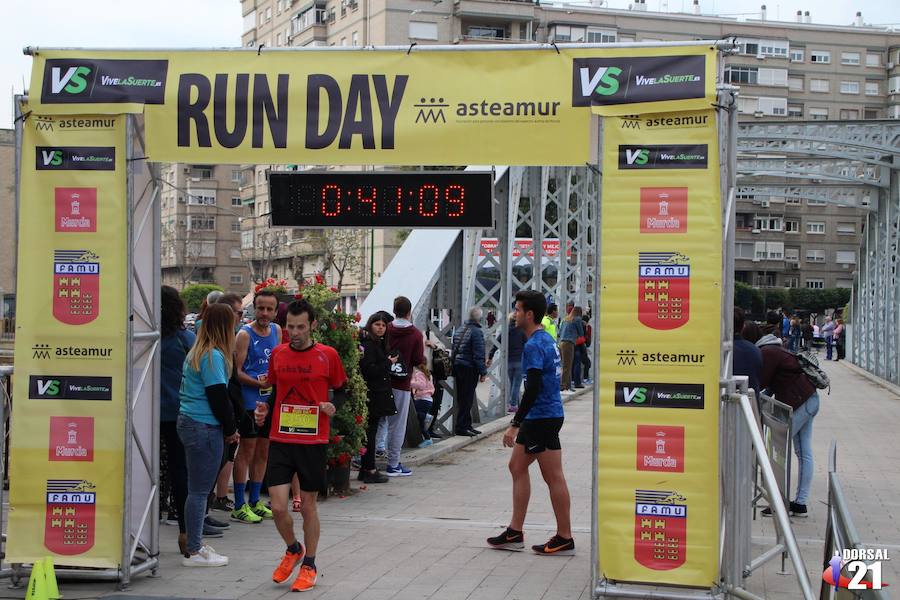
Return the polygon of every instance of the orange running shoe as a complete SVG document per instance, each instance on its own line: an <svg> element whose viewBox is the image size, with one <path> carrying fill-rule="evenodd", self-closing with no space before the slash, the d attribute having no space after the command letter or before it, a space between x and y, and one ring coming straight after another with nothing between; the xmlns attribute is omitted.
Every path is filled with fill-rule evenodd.
<svg viewBox="0 0 900 600"><path fill-rule="evenodd" d="M291 576L293 571L302 561L305 556L305 549L304 544L300 543L301 553L294 553L286 551L280 563L273 573L272 578L275 583L282 583L288 580Z"/></svg>
<svg viewBox="0 0 900 600"><path fill-rule="evenodd" d="M315 568L305 565L301 566L298 576L291 587L291 592L300 592L312 590L317 581L317 571Z"/></svg>

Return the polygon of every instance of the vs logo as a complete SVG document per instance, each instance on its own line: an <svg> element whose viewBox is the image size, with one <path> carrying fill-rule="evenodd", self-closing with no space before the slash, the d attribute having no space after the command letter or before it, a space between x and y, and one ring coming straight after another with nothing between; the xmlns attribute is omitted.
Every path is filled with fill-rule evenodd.
<svg viewBox="0 0 900 600"><path fill-rule="evenodd" d="M36 382L37 392L39 396L46 397L54 397L59 395L61 382L57 379L37 379Z"/></svg>
<svg viewBox="0 0 900 600"><path fill-rule="evenodd" d="M41 159L45 167L56 166L61 166L63 163L63 151L50 149L51 150L41 150Z"/></svg>
<svg viewBox="0 0 900 600"><path fill-rule="evenodd" d="M87 89L88 79L92 71L89 67L83 66L71 66L63 72L62 67L53 67L51 70L51 92L54 94L59 94L63 92L70 94L79 94L83 92Z"/></svg>
<svg viewBox="0 0 900 600"><path fill-rule="evenodd" d="M608 96L616 93L619 89L620 84L618 78L622 73L622 69L612 66L608 67L601 67L591 76L589 68L583 68L579 69L581 85L582 95L587 96L594 94L598 94L604 96Z"/></svg>
<svg viewBox="0 0 900 600"><path fill-rule="evenodd" d="M636 165L640 166L648 164L649 159L649 150L644 148L626 148L625 151L626 163L629 165Z"/></svg>

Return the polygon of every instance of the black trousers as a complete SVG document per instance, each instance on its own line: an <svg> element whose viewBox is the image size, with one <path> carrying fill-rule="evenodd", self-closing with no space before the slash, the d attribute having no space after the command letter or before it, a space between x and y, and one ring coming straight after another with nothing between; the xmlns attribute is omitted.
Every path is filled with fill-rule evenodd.
<svg viewBox="0 0 900 600"><path fill-rule="evenodd" d="M167 447L167 472L168 482L174 496L174 501L177 508L179 533L185 533L184 508L187 497L187 471L184 447L176 430L176 422L167 422L160 422L161 437Z"/></svg>
<svg viewBox="0 0 900 600"><path fill-rule="evenodd" d="M476 387L478 383L479 375L475 368L463 366L454 367L454 373L456 381L456 398L457 402L455 428L456 432L461 432L466 431L472 428L472 408L474 403Z"/></svg>
<svg viewBox="0 0 900 600"><path fill-rule="evenodd" d="M367 434L366 451L361 460L361 469L370 471L376 469L375 462L376 442L378 427L380 421L382 417L374 416L370 414L367 423Z"/></svg>

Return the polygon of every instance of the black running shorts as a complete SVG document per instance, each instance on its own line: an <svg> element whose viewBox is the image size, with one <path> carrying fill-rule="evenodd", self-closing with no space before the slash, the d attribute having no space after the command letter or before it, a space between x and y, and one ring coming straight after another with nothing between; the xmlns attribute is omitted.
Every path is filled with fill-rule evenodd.
<svg viewBox="0 0 900 600"><path fill-rule="evenodd" d="M241 438L245 439L264 438L268 438L271 425L271 410L267 414L262 428L256 425L255 416L255 410L245 410L244 414L238 418L238 428Z"/></svg>
<svg viewBox="0 0 900 600"><path fill-rule="evenodd" d="M272 441L270 444L266 480L269 487L291 483L294 474L298 475L300 489L307 492L318 492L327 490L326 467L326 454L327 444L292 444Z"/></svg>
<svg viewBox="0 0 900 600"><path fill-rule="evenodd" d="M564 419L560 418L551 418L524 420L521 425L515 443L524 445L525 454L536 454L548 450L561 450L559 435Z"/></svg>

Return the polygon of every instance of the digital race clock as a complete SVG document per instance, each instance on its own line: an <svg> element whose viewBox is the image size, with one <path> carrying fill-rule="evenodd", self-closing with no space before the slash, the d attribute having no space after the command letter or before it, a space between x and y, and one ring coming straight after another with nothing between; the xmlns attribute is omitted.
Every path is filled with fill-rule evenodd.
<svg viewBox="0 0 900 600"><path fill-rule="evenodd" d="M272 225L314 228L323 227L493 228L493 176L491 172L445 171L439 172L387 171L354 172L338 171L274 172L269 175Z"/></svg>

